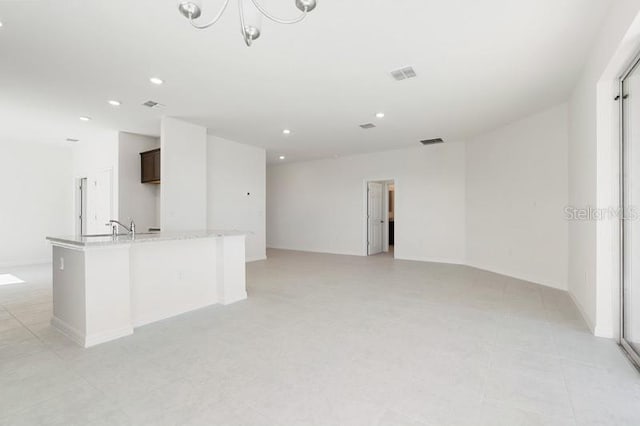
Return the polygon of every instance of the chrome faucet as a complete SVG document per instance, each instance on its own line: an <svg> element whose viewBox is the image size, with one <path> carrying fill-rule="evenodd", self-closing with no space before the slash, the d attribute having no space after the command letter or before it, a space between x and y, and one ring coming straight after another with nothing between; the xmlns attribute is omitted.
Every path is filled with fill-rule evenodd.
<svg viewBox="0 0 640 426"><path fill-rule="evenodd" d="M113 236L117 236L117 225L119 225L123 228L133 237L135 237L135 224L133 220L131 222L129 227L116 220L110 220L108 223L112 225L112 234Z"/></svg>

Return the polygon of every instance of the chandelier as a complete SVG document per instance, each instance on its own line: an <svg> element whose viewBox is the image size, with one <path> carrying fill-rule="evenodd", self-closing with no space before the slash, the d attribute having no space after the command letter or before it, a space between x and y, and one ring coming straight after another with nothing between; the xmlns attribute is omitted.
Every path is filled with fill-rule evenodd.
<svg viewBox="0 0 640 426"><path fill-rule="evenodd" d="M300 22L306 18L307 14L313 10L317 4L317 0L294 0L297 8L302 12L298 17L291 19L281 19L273 16L256 0L238 0L238 6L241 32L247 46L250 47L253 41L259 37L261 32L261 17L264 16L272 21L282 24L294 24ZM192 26L197 29L206 29L217 23L229 5L230 0L225 0L219 11L208 23L200 24L195 22L202 14L202 9L201 0L179 0L178 5L179 10L182 15L187 18ZM249 4L248 8L245 6Z"/></svg>

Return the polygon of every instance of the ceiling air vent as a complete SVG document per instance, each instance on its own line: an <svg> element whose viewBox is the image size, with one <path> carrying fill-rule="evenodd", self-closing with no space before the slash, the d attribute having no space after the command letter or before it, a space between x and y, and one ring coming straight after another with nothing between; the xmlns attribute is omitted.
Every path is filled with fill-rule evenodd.
<svg viewBox="0 0 640 426"><path fill-rule="evenodd" d="M416 77L417 75L415 71L412 67L406 67L404 68L403 68L391 71L391 75L394 79L399 81L402 80Z"/></svg>
<svg viewBox="0 0 640 426"><path fill-rule="evenodd" d="M144 106L149 108L158 109L164 107L164 105L154 101L149 100L142 104Z"/></svg>
<svg viewBox="0 0 640 426"><path fill-rule="evenodd" d="M375 124L371 123L364 123L366 124L362 124L359 126L363 129L371 129L376 127Z"/></svg>
<svg viewBox="0 0 640 426"><path fill-rule="evenodd" d="M66 138L67 143L68 142L70 142L74 143L79 142L79 139L71 138Z"/></svg>
<svg viewBox="0 0 640 426"><path fill-rule="evenodd" d="M436 139L431 139L421 140L420 142L424 145L430 145L434 144L443 143L444 142L442 138L434 138Z"/></svg>

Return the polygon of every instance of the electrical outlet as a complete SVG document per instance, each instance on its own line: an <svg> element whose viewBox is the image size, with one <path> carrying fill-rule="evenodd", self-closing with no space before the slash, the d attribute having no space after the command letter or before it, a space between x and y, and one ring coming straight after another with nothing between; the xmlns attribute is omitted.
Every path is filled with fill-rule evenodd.
<svg viewBox="0 0 640 426"><path fill-rule="evenodd" d="M63 271L64 269L64 258L62 257L60 257L59 268L59 270Z"/></svg>

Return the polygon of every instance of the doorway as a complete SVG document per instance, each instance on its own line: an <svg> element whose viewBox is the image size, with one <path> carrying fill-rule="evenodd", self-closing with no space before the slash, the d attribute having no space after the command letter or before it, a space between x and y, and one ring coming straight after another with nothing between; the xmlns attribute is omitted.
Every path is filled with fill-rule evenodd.
<svg viewBox="0 0 640 426"><path fill-rule="evenodd" d="M87 177L77 178L76 183L76 231L77 235L87 235L87 203L88 189L87 185L88 179Z"/></svg>
<svg viewBox="0 0 640 426"><path fill-rule="evenodd" d="M620 342L622 346L636 364L640 366L640 227L638 205L640 201L640 118L640 60L634 63L620 79L621 113L621 159L620 163L621 173L620 191L621 205L620 225L621 249L621 307Z"/></svg>
<svg viewBox="0 0 640 426"><path fill-rule="evenodd" d="M115 218L114 214L113 191L113 180L111 168L83 177L79 177L75 179L75 226L77 235L88 235L109 234L111 227L108 220Z"/></svg>
<svg viewBox="0 0 640 426"><path fill-rule="evenodd" d="M395 237L395 198L396 185L394 180L374 180L365 182L366 215L365 216L366 238L366 256L385 254L389 254L393 255L394 251Z"/></svg>

